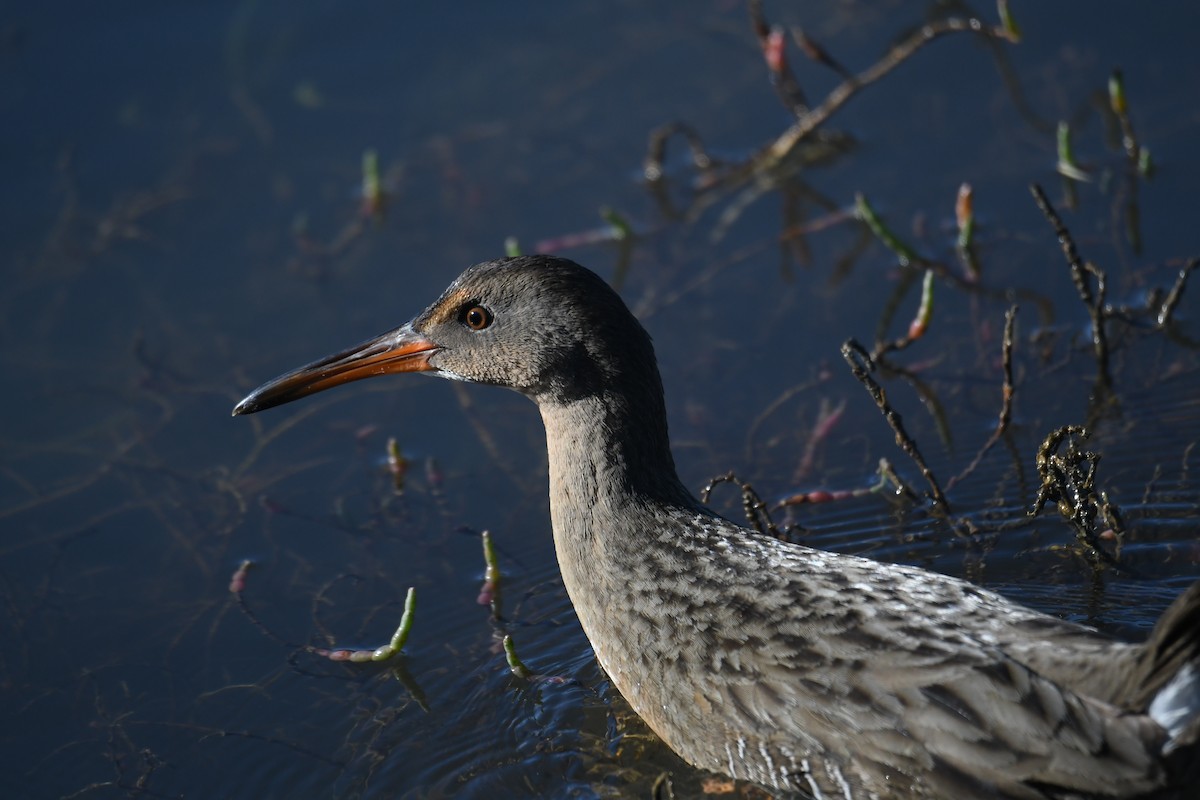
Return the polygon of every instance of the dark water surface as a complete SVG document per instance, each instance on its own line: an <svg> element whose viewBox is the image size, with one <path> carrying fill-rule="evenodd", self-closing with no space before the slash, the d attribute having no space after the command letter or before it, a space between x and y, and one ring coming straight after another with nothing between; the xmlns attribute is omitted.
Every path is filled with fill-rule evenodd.
<svg viewBox="0 0 1200 800"><path fill-rule="evenodd" d="M543 431L532 404L515 394L416 378L370 381L246 419L229 419L233 403L262 380L407 320L467 264L501 255L508 235L525 247L605 226L598 209L615 208L640 232L621 290L657 341L681 474L694 489L732 468L771 501L797 492L870 486L882 456L918 491L927 487L837 350L848 336L870 343L904 274L895 255L844 214L860 191L917 250L964 274L954 250L954 196L964 180L974 187L982 291L939 279L929 334L893 359L915 375L877 374L943 484L966 468L995 427L1002 385L1000 332L1009 301L1020 300L1011 431L950 494L951 519L877 495L795 510L810 543L964 575L1037 607L1136 638L1198 573L1200 288L1187 291L1167 332L1143 315L1109 322L1113 399L1097 400L1088 314L1027 184L1043 183L1087 258L1106 271L1109 302L1139 308L1200 251L1195 187L1200 184L1200 60L1193 45L1198 13L1180 4L1013 3L1024 41L1001 46L964 34L937 41L850 103L827 127L853 136L858 146L790 185L811 234L779 244L788 205L773 187L752 203L742 184L670 219L640 179L648 132L667 121L689 122L721 158L744 160L793 121L772 89L743 5L732 1L402 4L245 2L24 5L0 20L0 106L5 110L0 404L0 711L3 797L344 797L649 796L656 776L668 770L681 797L699 793L703 779L649 736L600 674L559 582L547 522ZM1020 524L1039 487L1033 454L1054 427L1090 424L1099 486L1121 507L1128 530L1118 569L1094 570L1055 510ZM774 23L800 25L853 71L867 66L939 7L830 0L765 9ZM420 604L406 653L383 666L323 661L304 646L376 646L389 638L411 585ZM1153 179L1131 181L1104 94L1110 73L1122 68L1137 136L1155 157ZM504 573L501 623L479 603L482 529L494 533ZM1094 179L1076 186L1073 210L1056 170L1055 125L1072 121L1076 158ZM374 148L389 202L377 222L362 218L362 160ZM561 251L616 280L619 248L609 241ZM841 79L788 47L794 66L814 102ZM667 170L681 210L695 177L674 141ZM384 456L393 436L410 462L404 493L396 493ZM550 680L513 677L498 643L509 632L527 665ZM917 308L919 281L902 298L886 336L900 336ZM227 584L243 559L254 561L239 605ZM714 502L732 517L742 513L736 490L720 486ZM812 435L824 411L842 410L824 437ZM1135 198L1140 250L1127 230Z"/></svg>

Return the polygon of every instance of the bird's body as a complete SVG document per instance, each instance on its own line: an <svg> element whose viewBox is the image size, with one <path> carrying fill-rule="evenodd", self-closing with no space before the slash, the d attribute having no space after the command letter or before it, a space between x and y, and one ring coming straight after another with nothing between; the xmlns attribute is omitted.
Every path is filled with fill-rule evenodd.
<svg viewBox="0 0 1200 800"><path fill-rule="evenodd" d="M678 481L670 451L661 384L649 338L614 292L591 272L563 259L527 256L469 268L427 311L399 330L270 382L242 402L235 413L249 413L349 380L392 371L419 371L514 388L536 400L547 430L553 535L564 584L598 660L631 705L673 750L698 767L816 798L970 798L1199 797L1194 762L1200 737L1200 582L1175 601L1144 646L1117 642L1092 629L1036 612L961 580L923 570L807 548L763 537L705 509Z"/></svg>

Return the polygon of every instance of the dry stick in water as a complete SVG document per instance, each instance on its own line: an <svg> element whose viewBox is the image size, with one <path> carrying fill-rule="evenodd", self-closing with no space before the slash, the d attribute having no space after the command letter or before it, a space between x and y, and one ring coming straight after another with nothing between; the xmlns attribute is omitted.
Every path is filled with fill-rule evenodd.
<svg viewBox="0 0 1200 800"><path fill-rule="evenodd" d="M879 464L880 485L885 486L889 483L894 487L896 495L916 504L920 499L916 493L902 480L889 460L881 457Z"/></svg>
<svg viewBox="0 0 1200 800"><path fill-rule="evenodd" d="M956 484L970 475L978 466L982 460L1006 432L1011 421L1014 388L1012 362L1015 317L1019 307L1015 304L1007 310L1002 345L1002 366L1004 378L1002 393L1002 404L996 428L972 461L962 472L949 480L946 489L951 490Z"/></svg>
<svg viewBox="0 0 1200 800"><path fill-rule="evenodd" d="M669 772L662 772L657 777L651 787L651 797L655 800L675 800L675 795Z"/></svg>
<svg viewBox="0 0 1200 800"><path fill-rule="evenodd" d="M249 570L255 565L251 559L243 559L232 576L228 587L238 608L254 627L271 640L287 647L295 647L295 645L288 642L275 633L262 622L247 604L244 595Z"/></svg>
<svg viewBox="0 0 1200 800"><path fill-rule="evenodd" d="M351 573L343 572L332 577L325 581L310 598L310 620L318 636L325 641L331 643L337 638L325 624L321 616L321 611L323 607L334 604L327 597L334 587L343 582L347 582L356 587L362 580L361 576Z"/></svg>
<svg viewBox="0 0 1200 800"><path fill-rule="evenodd" d="M849 80L853 80L853 73L846 68L831 56L820 44L809 37L800 26L794 26L790 29L794 41L804 54L811 60L829 68L843 78Z"/></svg>
<svg viewBox="0 0 1200 800"><path fill-rule="evenodd" d="M945 514L949 513L949 505L936 478L924 460L915 442L903 427L902 418L888 403L883 389L869 376L869 372L875 365L869 353L855 339L848 339L842 344L841 352L855 377L861 382L871 395L879 409L895 433L897 445L915 462L931 488L930 496L938 510Z"/></svg>
<svg viewBox="0 0 1200 800"><path fill-rule="evenodd" d="M1100 458L1098 454L1077 448L1074 439L1085 440L1090 434L1085 426L1067 425L1054 430L1046 438L1038 450L1036 464L1042 482L1028 517L1036 517L1048 502L1054 502L1060 514L1075 526L1077 539L1086 546L1084 551L1097 573L1103 565L1124 569L1108 551L1100 545L1096 522L1097 515L1108 525L1118 542L1123 538L1124 530L1120 513L1104 491L1097 492L1095 486L1096 471ZM1066 447L1063 453L1059 452L1065 442Z"/></svg>
<svg viewBox="0 0 1200 800"><path fill-rule="evenodd" d="M961 32L970 32L989 38L1010 41L1017 40L1012 31L1002 27L989 26L977 19L950 18L931 22L921 27L906 39L893 47L890 52L875 64L840 84L817 106L805 115L754 158L751 165L752 171L766 170L788 157L804 139L811 135L859 91L884 77L928 43L944 35Z"/></svg>
<svg viewBox="0 0 1200 800"><path fill-rule="evenodd" d="M1175 283L1162 304L1156 318L1157 325L1160 329L1166 327L1170 322L1174 311L1181 299L1188 279L1191 273L1200 263L1200 258L1192 258L1180 269Z"/></svg>
<svg viewBox="0 0 1200 800"><path fill-rule="evenodd" d="M1031 191L1039 208L1053 227L1071 271L1072 280L1091 318L1093 346L1098 368L1098 380L1104 389L1111 388L1112 382L1109 370L1108 345L1106 331L1106 321L1107 315L1105 305L1106 285L1104 272L1095 266L1082 260L1071 234L1053 207L1045 193L1039 185L1031 184ZM1088 274L1096 278L1096 291L1093 295Z"/></svg>
<svg viewBox="0 0 1200 800"><path fill-rule="evenodd" d="M772 172L787 159L858 92L883 78L927 44L940 37L955 33L973 33L989 39L1014 42L1019 38L1013 25L990 26L975 18L948 18L923 25L874 64L856 75L849 75L819 104L802 115L795 123L738 169L721 179L720 184L740 184L753 176ZM654 187L664 176L663 164L667 140L677 133L685 137L692 151L694 165L702 174L715 166L694 130L683 123L671 123L652 131L644 168L644 177ZM838 65L837 72L847 74L846 70ZM821 63L836 63L827 57Z"/></svg>
<svg viewBox="0 0 1200 800"><path fill-rule="evenodd" d="M691 126L681 122L673 122L658 127L650 132L647 155L643 167L644 178L651 183L659 182L665 175L664 162L666 155L666 145L670 138L676 135L682 136L688 145L692 158L692 164L699 172L703 173L713 168L715 163L708 153L699 134Z"/></svg>
<svg viewBox="0 0 1200 800"><path fill-rule="evenodd" d="M781 540L787 540L786 536L775 524L771 518L767 506L749 483L742 481L731 471L711 479L701 491L700 496L701 502L707 503L712 492L719 483L731 483L739 487L742 493L743 508L746 518L760 534L766 534Z"/></svg>

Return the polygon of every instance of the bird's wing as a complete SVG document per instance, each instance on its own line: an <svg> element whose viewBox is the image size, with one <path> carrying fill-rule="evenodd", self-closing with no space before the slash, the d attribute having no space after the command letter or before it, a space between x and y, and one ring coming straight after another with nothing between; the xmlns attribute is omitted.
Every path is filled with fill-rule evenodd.
<svg viewBox="0 0 1200 800"><path fill-rule="evenodd" d="M865 797L874 791L905 789L896 796L1048 798L1107 793L1130 795L1150 790L1163 780L1157 754L1163 733L1151 720L1068 690L1005 653L998 645L981 642L970 628L944 630L921 619L900 621L882 616L826 615L823 623L810 614L792 632L776 624L769 646L742 655L719 675L729 720L752 720L745 727L749 762L781 775L786 763L794 786L837 798L857 787ZM751 741L753 730L775 732L764 741Z"/></svg>

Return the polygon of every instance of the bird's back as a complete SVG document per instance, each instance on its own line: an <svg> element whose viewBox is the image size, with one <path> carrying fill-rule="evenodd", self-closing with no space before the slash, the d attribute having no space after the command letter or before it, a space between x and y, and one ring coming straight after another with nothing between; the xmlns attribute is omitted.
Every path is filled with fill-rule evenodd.
<svg viewBox="0 0 1200 800"><path fill-rule="evenodd" d="M1006 797L1137 796L1164 784L1163 729L1138 709L1133 713L1114 695L1142 657L1143 647L1114 641L1091 629L1034 612L971 584L935 573L776 542L699 511L679 510L667 521L659 508L639 522L638 546L606 553L616 581L589 593L595 604L572 597L601 661L632 705L675 750L696 765L784 790L829 797Z"/></svg>

